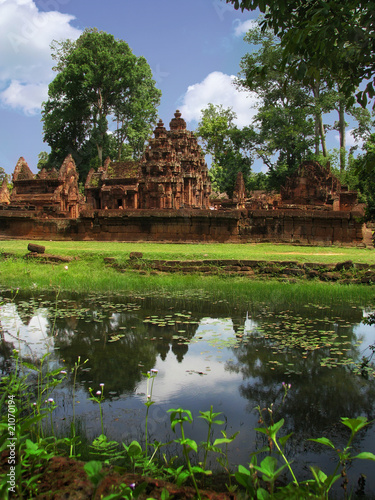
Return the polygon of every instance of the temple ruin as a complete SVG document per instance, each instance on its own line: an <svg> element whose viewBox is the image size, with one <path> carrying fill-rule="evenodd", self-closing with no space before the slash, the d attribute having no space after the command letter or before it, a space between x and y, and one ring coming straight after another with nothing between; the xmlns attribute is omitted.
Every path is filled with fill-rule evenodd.
<svg viewBox="0 0 375 500"><path fill-rule="evenodd" d="M99 209L169 209L192 208L205 209L209 207L209 196L211 192L211 187L208 175L208 169L201 149L193 132L187 130L185 120L181 118L181 113L177 110L174 117L170 123L170 131L166 130L161 119L154 131L154 138L151 139L143 157L140 161L112 162L108 159L98 171L90 170L85 186L86 208Z"/></svg>
<svg viewBox="0 0 375 500"><path fill-rule="evenodd" d="M34 175L23 157L20 158L15 168L12 178L13 187L7 208L11 210L32 211L41 216L48 217L54 217L75 218L79 217L79 207L80 203L78 187L78 175L74 161L70 154L65 160L58 173L55 169L49 171L42 169L39 174Z"/></svg>
<svg viewBox="0 0 375 500"><path fill-rule="evenodd" d="M209 172L201 149L193 132L188 131L180 112L176 111L168 130L160 120L142 158L138 161L113 162L109 159L96 171L90 170L84 188L84 196L79 193L77 170L71 155L67 156L59 171L44 169L34 176L23 157L19 159L13 174L13 188L10 193L5 182L0 189L0 237L23 237L39 239L78 239L133 241L161 241L278 242L317 245L370 245L371 235L362 222L364 207L358 204L356 192L349 191L331 172L329 166L325 167L315 162L303 162L278 193L257 192L246 193L242 173L238 174L232 200L224 196L212 200Z"/></svg>

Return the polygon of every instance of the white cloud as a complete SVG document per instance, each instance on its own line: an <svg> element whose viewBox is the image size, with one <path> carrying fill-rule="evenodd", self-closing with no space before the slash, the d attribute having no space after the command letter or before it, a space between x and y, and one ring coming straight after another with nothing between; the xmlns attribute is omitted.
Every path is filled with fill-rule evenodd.
<svg viewBox="0 0 375 500"><path fill-rule="evenodd" d="M236 19L234 22L234 35L237 37L243 36L245 34L251 29L252 29L257 25L257 21L254 19L250 19L243 22L242 23L240 19Z"/></svg>
<svg viewBox="0 0 375 500"><path fill-rule="evenodd" d="M201 117L201 110L206 107L211 103L215 105L221 105L225 108L231 107L237 115L235 122L240 128L250 124L257 110L251 109L257 101L257 98L253 92L238 91L234 84L235 76L216 71L209 74L202 82L189 86L183 98L183 103L180 109L183 117L188 121L199 121Z"/></svg>
<svg viewBox="0 0 375 500"><path fill-rule="evenodd" d="M360 149L363 145L363 141L361 140L356 140L354 136L353 135L353 129L347 129L345 132L346 147L360 146ZM336 133L335 138L338 143L340 142L340 136Z"/></svg>
<svg viewBox="0 0 375 500"><path fill-rule="evenodd" d="M48 84L44 83L36 84L23 84L17 80L13 80L6 90L0 93L0 100L7 106L14 108L21 108L25 114L30 115L39 112L41 103L47 99L48 93Z"/></svg>
<svg viewBox="0 0 375 500"><path fill-rule="evenodd" d="M66 0L41 0L37 6L34 0L0 0L0 87L2 91L0 95L1 102L5 105L21 109L28 114L38 112L42 101L46 96L46 88L54 76L52 69L53 64L50 46L53 39L60 40L68 38L75 39L82 33L69 24L75 17L52 10L46 10L56 8Z"/></svg>

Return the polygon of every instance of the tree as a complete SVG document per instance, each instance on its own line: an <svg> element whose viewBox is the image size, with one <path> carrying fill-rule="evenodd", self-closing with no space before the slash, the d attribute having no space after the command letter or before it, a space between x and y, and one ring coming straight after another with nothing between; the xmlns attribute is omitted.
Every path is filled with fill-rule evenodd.
<svg viewBox="0 0 375 500"><path fill-rule="evenodd" d="M243 87L255 91L263 100L263 104L272 107L276 103L278 109L283 102L280 96L283 92L293 105L292 110L294 129L297 134L307 129L303 122L303 112L308 120L309 115L313 118L315 130L314 134L315 152L314 156L317 158L321 157L320 150L321 145L323 158L328 159L328 154L325 137L326 130L336 129L339 133L340 146L339 153L341 173L345 170L347 158L346 147L346 129L348 125L346 119L348 114L358 121L358 133L364 133L370 126L370 114L367 109L352 106L352 99L346 97L341 90L344 79L334 84L333 88L329 87L324 71L320 71L316 80L312 77L309 79L305 78L301 81L288 71L288 66L281 64L283 50L279 39L268 29L261 29L262 17L245 36L245 40L253 46L260 46L259 50L246 55L241 61L242 73L239 82ZM323 123L323 115L334 110L338 111L338 118L333 127ZM278 117L276 113L275 119L280 123L282 115L286 111L284 109ZM293 139L290 143L290 147L295 147L296 143ZM281 127L288 128L288 120ZM289 64L293 63L294 58L290 57ZM282 141L282 134L276 138ZM287 162L290 168L292 163ZM266 120L270 121L269 115ZM297 118L298 112L301 116Z"/></svg>
<svg viewBox="0 0 375 500"><path fill-rule="evenodd" d="M366 204L366 214L369 219L375 219L375 133L369 135L368 139L363 147L364 153L358 156L353 162L352 168L356 177L356 184L352 187L358 190L364 195Z"/></svg>
<svg viewBox="0 0 375 500"><path fill-rule="evenodd" d="M246 54L242 59L240 64L241 70L237 83L241 87L256 93L259 98L258 111L254 118L254 125L253 146L258 156L268 168L269 188L278 189L285 180L311 152L314 141L315 130L313 117L317 114L315 103L309 88L303 85L292 77L280 67L280 58L282 49L278 40L269 30L263 32L256 27L246 34L245 41L260 48L256 51Z"/></svg>
<svg viewBox="0 0 375 500"><path fill-rule="evenodd" d="M7 178L7 175L4 168L2 167L0 167L0 184L5 180L3 179Z"/></svg>
<svg viewBox="0 0 375 500"><path fill-rule="evenodd" d="M38 161L37 166L38 170L41 170L48 167L48 161L49 155L47 152L43 151L38 154Z"/></svg>
<svg viewBox="0 0 375 500"><path fill-rule="evenodd" d="M117 142L117 157L121 159L121 154L124 143L130 145L133 157L137 158L143 150L145 142L150 135L157 116L156 107L159 103L161 92L155 87L150 68L145 59L134 55L126 42L115 39L112 35L92 29L84 31L77 41L55 42L52 46L53 56L57 63L55 68L57 75L49 86L49 98L43 105L42 118L44 125L44 139L51 147L50 161L51 165L60 166L67 153L72 153L81 174L88 170L89 164L102 165L103 160L113 146L110 136L108 123L109 119L115 120L118 125L115 134Z"/></svg>
<svg viewBox="0 0 375 500"><path fill-rule="evenodd" d="M237 9L252 10L259 8L261 12L265 13L263 27L272 29L276 35L280 37L283 49L282 59L284 65L289 64L288 71L301 79L318 80L321 70L327 75L328 83L342 82L341 90L347 98L351 97L363 81L369 80L365 89L357 93L357 100L365 107L368 98L373 98L375 94L375 38L374 34L375 18L375 1L341 0L316 0L312 1L294 0L225 0Z"/></svg>
<svg viewBox="0 0 375 500"><path fill-rule="evenodd" d="M235 186L238 172L242 172L246 188L250 189L254 181L251 168L253 162L250 145L252 142L253 131L249 128L239 129L234 123L236 115L231 108L225 108L221 105L216 106L210 103L207 108L202 110L202 118L198 125L196 133L202 139L204 152L212 155L212 164L210 170L210 176L214 189L220 193L226 192L231 199Z"/></svg>

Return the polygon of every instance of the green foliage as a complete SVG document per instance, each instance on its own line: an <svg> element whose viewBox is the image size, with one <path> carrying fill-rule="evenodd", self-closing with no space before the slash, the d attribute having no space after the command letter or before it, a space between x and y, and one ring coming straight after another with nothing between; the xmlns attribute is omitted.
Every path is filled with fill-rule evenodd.
<svg viewBox="0 0 375 500"><path fill-rule="evenodd" d="M48 153L44 151L43 151L38 154L38 161L37 166L38 170L41 170L48 167Z"/></svg>
<svg viewBox="0 0 375 500"><path fill-rule="evenodd" d="M210 169L210 176L214 191L221 193L226 192L231 199L235 186L238 172L242 172L246 188L250 190L250 186L252 176L251 167L253 161L250 147L253 135L252 129L248 128L239 129L234 123L236 115L231 108L223 108L223 106L215 106L210 103L207 108L202 110L202 118L198 125L196 133L202 140L205 153L212 155L212 165Z"/></svg>
<svg viewBox="0 0 375 500"><path fill-rule="evenodd" d="M364 196L366 204L366 214L368 219L375 220L375 135L373 132L363 146L364 153L360 154L357 158L353 159L351 171L354 173L353 178L354 176L353 188L359 190Z"/></svg>
<svg viewBox="0 0 375 500"><path fill-rule="evenodd" d="M279 189L285 182L286 177L290 175L308 155L314 143L315 130L313 117L315 113L313 98L308 88L297 79L290 78L280 64L282 50L279 39L268 30L262 31L257 24L246 33L245 40L251 45L253 50L242 58L240 65L241 69L237 85L248 90L255 92L259 98L258 111L254 118L254 124L252 142L252 148L255 154L262 160L269 170L267 174L268 189Z"/></svg>
<svg viewBox="0 0 375 500"><path fill-rule="evenodd" d="M346 468L354 459L363 459L375 461L375 454L368 452L363 452L353 456L351 453L352 443L357 433L372 422L368 422L366 417L348 418L341 417L341 422L351 430L351 435L346 446L342 449L336 447L331 440L325 437L309 440L328 447L336 453L338 460L333 474L327 475L317 467L309 467L314 478L299 483L295 475L290 462L287 458L283 450L291 434L281 437L277 437L284 424L284 419L274 422L275 411L274 404L267 408L256 407L260 417L259 421L263 426L255 430L267 436L268 446L252 454L252 458L248 469L240 465L235 475L236 480L244 487L250 496L259 499L286 498L290 499L309 498L327 498L335 482L343 477L343 488L347 499L347 488L348 484ZM292 482L286 485L276 485L277 480L286 467L292 476ZM270 453L258 465L257 454L266 451ZM283 383L284 392L283 403L291 387ZM258 474L260 472L262 481L268 485L268 491L262 488ZM281 457L283 464L279 465L277 457ZM269 421L267 424L267 416Z"/></svg>
<svg viewBox="0 0 375 500"><path fill-rule="evenodd" d="M346 97L350 98L364 80L368 81L365 89L357 93L357 98L364 107L368 98L372 99L375 95L374 86L374 73L375 63L374 56L375 52L374 47L375 43L372 28L374 21L375 3L371 1L360 3L356 0L303 2L296 0L285 2L278 0L226 0L237 8L252 10L258 9L265 14L262 27L272 29L276 35L280 36L282 43L282 61L289 73L305 80L318 80L322 70L327 76L327 83L341 82L341 88ZM292 57L293 63L289 64Z"/></svg>
<svg viewBox="0 0 375 500"><path fill-rule="evenodd" d="M327 498L332 487L340 478L344 479L345 498L347 498L346 468L354 459L375 461L375 455L369 451L352 454L352 444L358 433L370 424L365 417L341 418L341 422L351 431L346 447L337 448L329 438L323 437L310 440L328 448L338 456L338 462L333 474L327 475L317 467L311 467L312 479L299 483L283 450L290 436L279 436L284 424L284 419L273 420L278 410L273 404L268 408L258 408L261 426L255 430L266 436L269 445L253 454L248 468L240 465L234 475L237 483L245 489L251 498L268 499ZM39 376L36 389L32 390L33 382L30 378L30 370L41 369L19 359L17 351L14 351L14 365L12 373L2 379L0 405L1 414L0 427L0 453L7 448L11 438L8 420L9 411L13 413L16 423L15 444L18 461L16 468L16 498L36 497L38 493L38 480L45 464L53 456L62 451L61 445L65 440L57 441L54 436L45 436L46 427L38 425L48 417L49 411L42 407L42 399L56 387L56 382L66 373L60 370L60 378L57 373L45 371ZM207 411L201 411L199 417L208 423L207 440L199 445L185 435L185 425L194 423L191 411L181 408L169 410L172 431L176 432L179 428L180 436L174 441L182 446L186 467L181 465L175 468L171 462L162 467L149 468L150 459L136 440L123 447L134 471L139 470L143 474L162 475L172 477L178 486L190 478L196 490L197 498L201 498L197 480L198 474L211 474L205 468L208 451L217 453L221 456L226 455L219 447L232 443L236 435L229 437L222 431L223 438L216 439L211 443L212 425L221 426L225 422L219 419L220 413L214 412L212 407ZM123 455L115 441L109 441L105 435L100 435L93 443L93 448L99 451L100 460L91 460L84 465L84 469L94 488L94 495L106 473L102 465L121 459ZM137 498L146 489L147 483L141 483L137 485L121 485L115 488L104 498L108 500ZM290 484L284 485L278 482L279 477L287 468L294 479ZM201 448L204 452L204 460L198 465L192 465L191 453L198 453ZM0 491L3 497L7 498L7 477L0 479ZM289 384L283 384L283 394L280 405L284 402L291 387ZM270 453L258 463L257 455L265 450ZM9 410L9 399L14 399L15 410ZM37 411L31 401L34 397L41 409ZM168 491L164 490L161 497L166 500L169 496ZM228 489L232 491L237 487L229 482ZM76 365L76 370L83 365L78 358ZM162 444L157 443L155 448L159 449ZM231 475L228 469L229 480Z"/></svg>
<svg viewBox="0 0 375 500"><path fill-rule="evenodd" d="M0 186L6 178L6 180L8 180L8 176L5 171L4 168L0 167Z"/></svg>
<svg viewBox="0 0 375 500"><path fill-rule="evenodd" d="M160 100L160 91L155 87L150 68L145 59L134 55L125 41L115 39L112 35L93 29L86 29L77 41L56 42L52 45L54 59L58 62L55 69L58 73L49 86L49 98L43 105L42 118L44 125L44 140L51 146L50 164L59 167L67 154L72 153L83 181L87 172L87 165L97 158L100 166L105 157L116 150L118 158L122 157L123 144L126 143L134 158L138 158L143 151L145 141L151 133L152 126L156 120L156 108ZM115 139L109 134L108 118L114 115L117 125Z"/></svg>

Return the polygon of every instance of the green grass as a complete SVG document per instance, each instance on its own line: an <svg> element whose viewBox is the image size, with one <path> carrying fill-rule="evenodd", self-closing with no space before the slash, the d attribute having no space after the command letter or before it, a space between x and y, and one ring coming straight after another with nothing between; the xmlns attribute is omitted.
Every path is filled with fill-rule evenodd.
<svg viewBox="0 0 375 500"><path fill-rule="evenodd" d="M114 257L120 261L127 260L131 251L141 251L146 259L242 259L265 260L297 260L301 262L312 262L333 263L348 260L365 263L374 263L375 252L371 250L352 248L328 247L330 248L263 244L256 245L234 244L173 244L145 243L46 241L34 242L45 246L48 253L79 258L69 263L46 264L33 260L22 259L27 252L27 241L21 240L4 241L0 241L0 251L14 253L16 258L0 259L0 288L5 289L19 289L35 291L56 290L83 293L102 293L109 294L138 292L144 294L172 295L181 297L204 296L223 298L237 302L242 301L265 300L271 303L282 298L286 301L291 300L315 300L321 303L328 303L332 300L352 300L368 303L374 299L374 290L373 286L349 285L301 281L297 283L283 283L270 279L258 281L244 277L218 276L184 275L180 274L162 275L142 274L132 271L121 273L105 265L103 257Z"/></svg>
<svg viewBox="0 0 375 500"><path fill-rule="evenodd" d="M158 259L173 260L184 259L188 260L201 259L245 259L279 261L315 262L322 263L334 263L349 260L353 262L375 264L375 250L352 247L315 247L262 243L258 244L204 243L189 244L167 243L148 243L140 242L134 243L120 242L56 241L32 241L36 243L45 246L48 253L89 258L112 256L118 258L127 258L130 252L136 251L144 253L144 259ZM28 241L24 240L1 240L0 245L0 251L7 252L13 252L20 256L26 254Z"/></svg>

